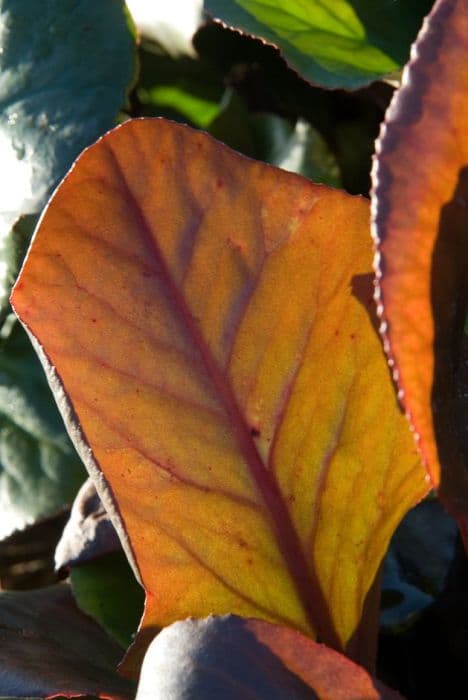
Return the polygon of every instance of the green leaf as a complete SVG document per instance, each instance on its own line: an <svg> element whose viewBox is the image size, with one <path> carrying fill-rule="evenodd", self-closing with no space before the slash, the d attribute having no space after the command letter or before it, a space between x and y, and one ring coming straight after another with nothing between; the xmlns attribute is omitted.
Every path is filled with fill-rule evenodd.
<svg viewBox="0 0 468 700"><path fill-rule="evenodd" d="M10 310L9 299L11 289L19 271L34 229L38 219L38 215L22 215L15 223L8 236L0 237L0 327Z"/></svg>
<svg viewBox="0 0 468 700"><path fill-rule="evenodd" d="M288 171L300 174L315 182L331 185L336 187L340 186L340 173L337 163L320 134L303 119L299 119L284 143L278 133L280 127L279 121L285 122L276 116L267 121L263 117L263 129L269 128L272 136L272 143L274 147L270 154L269 162Z"/></svg>
<svg viewBox="0 0 468 700"><path fill-rule="evenodd" d="M304 120L300 118L295 124L274 114L250 114L244 103L234 90L228 90L226 94L226 98L223 110L210 126L208 131L215 137L244 154L306 177L317 183L322 183L336 186L340 186L340 172L336 161L320 133Z"/></svg>
<svg viewBox="0 0 468 700"><path fill-rule="evenodd" d="M14 292L14 306L34 339L68 426L105 502L113 500L115 523L148 593L141 632L189 616L234 612L287 623L370 664L373 625L374 579L392 532L407 508L426 494L427 486L406 421L399 411L372 315L371 245L367 202L238 155L202 133L159 119L128 121L84 153L49 205ZM324 378L318 393L310 390L317 376ZM126 669L138 664L136 647Z"/></svg>
<svg viewBox="0 0 468 700"><path fill-rule="evenodd" d="M389 2L370 0L336 0L326 3L320 0L205 0L204 7L212 16L278 47L290 65L309 81L330 88L356 88L399 70L407 60L411 43L416 35L423 17L429 10L432 4L431 0L396 0Z"/></svg>
<svg viewBox="0 0 468 700"><path fill-rule="evenodd" d="M119 0L104 0L98 3L87 0L42 3L39 13L37 3L27 0L4 0L0 6L0 160L5 174L0 192L0 323L8 311L7 298L34 224L34 217L20 217L39 212L52 190L81 150L114 124L116 115L125 100L126 88L132 79L135 67L134 42L123 3ZM38 362L19 326L9 335L6 328L0 355L0 537L54 512L72 499L83 477L81 464L69 442Z"/></svg>
<svg viewBox="0 0 468 700"><path fill-rule="evenodd" d="M187 121L195 126L205 128L219 114L221 107L221 100L225 90L222 72L201 60L187 57L176 58L155 53L144 47L139 52L141 72L137 90L137 97L142 107L142 113L146 116L164 116L177 120Z"/></svg>
<svg viewBox="0 0 468 700"><path fill-rule="evenodd" d="M131 641L143 612L144 598L143 590L138 584L123 552L116 552L104 556L96 560L72 569L70 578L73 592L80 608L99 622L109 634L115 638L123 647L127 647Z"/></svg>
<svg viewBox="0 0 468 700"><path fill-rule="evenodd" d="M0 159L3 168L9 175L2 184L0 195L0 239L7 235L20 214L39 212L55 186L81 150L114 125L116 115L125 100L127 87L132 80L135 68L134 41L122 0L65 0L41 3L39 10L35 0L4 0L0 7L0 70L2 79L0 85Z"/></svg>
<svg viewBox="0 0 468 700"><path fill-rule="evenodd" d="M0 349L0 539L42 517L50 515L63 507L64 503L70 502L84 477L84 469L70 442L53 400L39 361L19 323L15 322L8 331L8 324L3 328Z"/></svg>

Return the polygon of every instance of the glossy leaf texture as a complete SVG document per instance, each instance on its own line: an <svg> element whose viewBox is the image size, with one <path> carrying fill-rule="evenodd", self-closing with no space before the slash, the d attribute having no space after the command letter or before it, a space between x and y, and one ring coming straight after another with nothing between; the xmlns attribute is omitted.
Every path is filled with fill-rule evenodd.
<svg viewBox="0 0 468 700"><path fill-rule="evenodd" d="M10 697L22 698L60 696L72 697L89 695L118 700L130 700L134 695L134 688L132 683L117 675L115 668L122 652L121 647L111 640L99 626L77 608L69 587L64 584L52 587L28 591L0 591L0 695L5 698Z"/></svg>
<svg viewBox="0 0 468 700"><path fill-rule="evenodd" d="M39 13L37 3L32 0L2 0L0 7L0 68L2 79L0 86L0 158L3 170L8 176L3 178L0 193L0 249L5 247L4 239L20 215L40 212L51 192L81 150L114 125L118 111L124 106L127 89L133 78L135 67L135 53L134 40L122 0L106 0L96 3L91 0L67 0L44 3ZM0 291L4 281L0 278Z"/></svg>
<svg viewBox="0 0 468 700"><path fill-rule="evenodd" d="M408 57L410 44L414 39L424 16L429 10L432 4L431 0L395 0L390 3L376 3L372 0L336 0L332 3L324 3L319 0L235 0L205 0L204 7L212 17L278 47L290 66L311 82L329 88L355 89L398 71L405 63Z"/></svg>
<svg viewBox="0 0 468 700"><path fill-rule="evenodd" d="M385 343L400 390L400 398L411 422L432 483L439 490L446 506L459 521L464 539L468 544L468 339L466 334L468 247L466 232L468 221L468 143L466 137L468 102L468 19L465 2L457 0L438 0L413 49L413 57L405 74L403 86L392 102L379 140L374 171L374 232L377 248L378 291Z"/></svg>
<svg viewBox="0 0 468 700"><path fill-rule="evenodd" d="M424 476L404 417L399 411L373 317L369 203L241 156L204 134L169 122L149 119L126 122L85 152L60 186L43 217L13 295L14 307L34 340L74 440L119 531L147 592L143 636L182 617L232 612L286 624L359 657L358 628L364 604L393 530L407 509L427 492Z"/></svg>
<svg viewBox="0 0 468 700"><path fill-rule="evenodd" d="M166 700L170 698L194 698L233 700L244 698L251 700L376 700L402 700L400 695L372 679L365 671L341 655L291 629L252 619L243 619L231 616L177 622L161 632L150 645L142 667L136 700Z"/></svg>
<svg viewBox="0 0 468 700"><path fill-rule="evenodd" d="M43 370L24 330L12 313L0 331L0 540L42 518L55 514L71 502L86 474L83 465L70 441L49 389Z"/></svg>

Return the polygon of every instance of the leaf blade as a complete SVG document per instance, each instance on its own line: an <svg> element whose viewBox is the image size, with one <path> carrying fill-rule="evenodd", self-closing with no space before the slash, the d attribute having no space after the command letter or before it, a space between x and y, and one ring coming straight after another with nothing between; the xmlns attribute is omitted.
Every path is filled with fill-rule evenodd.
<svg viewBox="0 0 468 700"><path fill-rule="evenodd" d="M431 7L431 2L407 3L397 2L387 6L379 5L362 0L354 1L340 0L329 6L314 1L306 3L281 1L277 2L250 0L205 0L205 8L215 19L267 42L278 48L290 66L311 82L329 88L355 89L393 73L402 67L406 62L410 45L425 14Z"/></svg>
<svg viewBox="0 0 468 700"><path fill-rule="evenodd" d="M0 693L4 696L28 697L37 696L41 697L63 695L67 697L87 695L123 700L132 697L134 689L132 683L118 676L115 669L121 653L121 647L108 637L98 625L78 609L67 585L58 585L29 591L1 591L0 596L0 613L2 648L2 672L0 680Z"/></svg>
<svg viewBox="0 0 468 700"><path fill-rule="evenodd" d="M2 516L0 524L0 540L36 521L58 512L71 502L85 475L85 470L69 439L53 401L42 369L21 326L16 321L2 340L0 348L0 503Z"/></svg>
<svg viewBox="0 0 468 700"><path fill-rule="evenodd" d="M427 488L403 417L399 415L380 345L369 317L372 295L367 203L240 156L206 136L163 120L139 120L123 125L86 152L56 194L45 215L13 297L16 311L47 354L46 364L56 367L68 394L76 419L68 420L89 467L91 444L95 474L102 491L102 472L111 485L147 594L144 626L163 626L179 618L232 611L290 625L342 648L350 643L389 537L407 507L424 494ZM359 448L359 438L373 459L372 488L360 488L366 462ZM383 416L373 436L369 429L377 414ZM69 231L59 242L57 230ZM235 211L235 222L225 215Z"/></svg>
<svg viewBox="0 0 468 700"><path fill-rule="evenodd" d="M135 70L135 48L123 2L107 2L96 5L86 0L76 3L66 2L58 6L49 6L38 16L36 4L29 0L5 1L1 9L2 74L0 140L4 165L11 174L3 181L0 196L0 229L3 240L20 215L40 212L52 191L80 151L107 129L114 125L118 110L122 108Z"/></svg>
<svg viewBox="0 0 468 700"><path fill-rule="evenodd" d="M242 619L232 616L181 621L162 631L149 647L143 666L136 700L159 699L170 697L221 697L230 700L243 696L254 699L288 700L347 700L358 697L364 700L397 700L402 697L370 678L364 670L325 646L317 644L293 630L252 619Z"/></svg>
<svg viewBox="0 0 468 700"><path fill-rule="evenodd" d="M424 462L433 485L438 488L446 506L458 520L466 540L466 528L463 524L468 505L467 498L466 379L462 371L466 364L466 345L463 333L463 318L457 319L458 312L466 313L466 273L467 249L463 227L466 223L465 207L467 148L461 133L466 105L464 98L468 75L464 67L468 44L468 27L462 3L438 0L415 45L405 84L392 103L380 139L374 174L374 234L378 253L376 261L384 337L400 390L401 399L414 430ZM408 161L415 162L410 173L407 168Z"/></svg>

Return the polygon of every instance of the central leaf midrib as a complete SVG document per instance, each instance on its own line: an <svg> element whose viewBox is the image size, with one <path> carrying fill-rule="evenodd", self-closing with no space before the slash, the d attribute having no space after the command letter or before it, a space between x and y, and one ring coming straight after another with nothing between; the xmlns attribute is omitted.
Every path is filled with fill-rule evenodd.
<svg viewBox="0 0 468 700"><path fill-rule="evenodd" d="M108 142L103 140L112 159L138 226L161 271L162 278L185 323L194 344L198 350L204 363L207 373L213 384L223 406L230 418L232 428L243 456L270 517L279 550L282 555L312 630L316 631L321 641L336 648L341 648L330 616L328 606L317 579L311 573L298 536L280 490L273 474L267 470L261 458L229 383L216 362L196 322L184 297L172 276L144 213L126 178L117 156Z"/></svg>

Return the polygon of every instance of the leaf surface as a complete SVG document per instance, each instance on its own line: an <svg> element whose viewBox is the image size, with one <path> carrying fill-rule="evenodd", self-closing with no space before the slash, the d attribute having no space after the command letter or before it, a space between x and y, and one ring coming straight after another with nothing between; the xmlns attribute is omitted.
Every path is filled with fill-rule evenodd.
<svg viewBox="0 0 468 700"><path fill-rule="evenodd" d="M96 3L91 0L64 0L59 3L45 3L39 12L35 0L3 0L0 9L0 69L2 77L0 88L0 154L4 176L0 193L0 248L5 247L4 240L19 215L39 212L59 180L65 173L78 153L107 129L114 125L117 113L124 103L127 87L132 80L135 67L134 42L122 0L106 0Z"/></svg>
<svg viewBox="0 0 468 700"><path fill-rule="evenodd" d="M38 215L23 215L18 218L8 235L0 238L0 266L1 270L0 279L0 327L11 310L9 299L13 285L17 277L26 253L34 230L38 221Z"/></svg>
<svg viewBox="0 0 468 700"><path fill-rule="evenodd" d="M278 47L290 65L309 81L330 88L357 88L400 69L406 63L410 45L418 30L424 15L431 7L431 0L399 0L389 3L376 3L372 0L336 0L332 3L324 3L319 0L304 2L299 0L205 0L204 7L212 16Z"/></svg>
<svg viewBox="0 0 468 700"><path fill-rule="evenodd" d="M273 114L250 114L234 91L230 91L229 99L225 101L224 109L209 126L209 134L244 154L277 166L285 170L305 176L315 182L336 186L340 185L340 173L336 160L319 132L302 119L298 119L295 125L288 120Z"/></svg>
<svg viewBox="0 0 468 700"><path fill-rule="evenodd" d="M79 451L94 477L106 509L111 511L148 595L143 628L162 627L182 617L231 612L287 624L358 656L356 635L366 598L391 535L403 513L428 490L412 439L397 404L373 319L368 202L242 157L205 135L163 120L134 120L111 132L84 153L56 193L44 216L13 296L14 307L34 338Z"/></svg>
<svg viewBox="0 0 468 700"><path fill-rule="evenodd" d="M56 570L66 567L80 565L104 555L120 551L121 545L114 527L96 491L92 479L88 478L81 487L74 500L69 519L66 524L56 548L54 558Z"/></svg>
<svg viewBox="0 0 468 700"><path fill-rule="evenodd" d="M224 82L224 74L218 62L211 66L205 61L187 57L174 58L162 53L157 54L140 46L139 53L140 73L136 89L143 116L161 116L188 123L197 127L206 128L219 112L221 108L223 95L226 89Z"/></svg>
<svg viewBox="0 0 468 700"><path fill-rule="evenodd" d="M440 0L436 4L417 41L403 86L390 107L380 139L374 177L374 233L377 245L377 269L383 330L387 351L394 365L394 374L400 388L400 397L413 426L424 461L433 484L454 516L459 520L465 540L468 545L468 400L468 339L466 334L468 247L467 229L468 181L468 144L465 136L468 106L468 20L465 3L457 0Z"/></svg>
<svg viewBox="0 0 468 700"><path fill-rule="evenodd" d="M143 663L136 700L165 700L169 698L194 698L236 700L241 697L250 700L350 700L356 698L360 700L401 700L401 696L377 683L361 668L339 654L291 629L252 619L243 619L231 616L177 622L161 632L150 645Z"/></svg>
<svg viewBox="0 0 468 700"><path fill-rule="evenodd" d="M52 587L29 591L4 591L0 593L0 696L26 698L33 696L44 697L54 695L70 697L81 695L90 695L120 700L126 700L133 697L134 691L132 683L118 676L115 669L121 654L121 648L107 636L99 626L77 608L68 586L59 585Z"/></svg>
<svg viewBox="0 0 468 700"><path fill-rule="evenodd" d="M98 559L72 567L70 574L70 581L74 596L80 608L99 622L102 627L118 642L125 648L129 646L136 631L143 611L144 594L133 573L123 552L120 551L106 554Z"/></svg>
<svg viewBox="0 0 468 700"><path fill-rule="evenodd" d="M0 540L41 518L52 515L71 502L85 475L85 470L69 439L52 397L42 368L21 325L10 314L0 339Z"/></svg>

